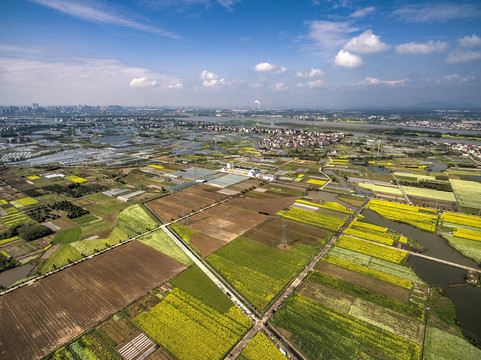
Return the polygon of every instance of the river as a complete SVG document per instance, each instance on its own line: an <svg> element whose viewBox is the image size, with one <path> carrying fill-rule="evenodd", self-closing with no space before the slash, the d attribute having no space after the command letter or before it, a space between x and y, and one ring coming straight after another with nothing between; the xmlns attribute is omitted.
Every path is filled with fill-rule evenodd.
<svg viewBox="0 0 481 360"><path fill-rule="evenodd" d="M425 259L419 257L411 256L408 261L415 271L424 281L433 286L439 286L444 290L445 294L454 304L456 308L456 316L462 330L466 338L471 338L475 337L481 340L481 288L476 288L466 284L464 279L467 271L450 266ZM370 221L381 226L387 227L400 233L407 237L417 241L427 249L423 254L436 258L476 268L478 268L477 264L472 260L467 258L449 246L447 240L435 234L421 230L410 225L398 223L385 218L369 210L364 210L362 214ZM460 286L452 286L461 284Z"/></svg>

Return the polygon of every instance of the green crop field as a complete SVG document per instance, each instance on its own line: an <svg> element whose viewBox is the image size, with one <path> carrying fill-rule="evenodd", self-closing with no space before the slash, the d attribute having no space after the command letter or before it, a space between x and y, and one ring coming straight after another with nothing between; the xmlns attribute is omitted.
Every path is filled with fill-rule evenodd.
<svg viewBox="0 0 481 360"><path fill-rule="evenodd" d="M421 321L424 321L424 310L413 304L406 304L398 300L351 283L344 280L333 277L318 271L314 271L308 276L309 280L342 292L360 299L368 301L380 306Z"/></svg>
<svg viewBox="0 0 481 360"><path fill-rule="evenodd" d="M155 228L158 225L156 221L140 204L136 204L126 209L119 213L119 228L124 232L131 237L133 237L148 230Z"/></svg>
<svg viewBox="0 0 481 360"><path fill-rule="evenodd" d="M62 232L57 233L54 242L63 244L70 243L76 241L78 241L82 233L82 230L80 226L77 226L77 227L62 231Z"/></svg>
<svg viewBox="0 0 481 360"><path fill-rule="evenodd" d="M191 259L185 254L163 230L159 229L159 230L143 236L139 238L139 241L157 250L186 265L192 265L193 263Z"/></svg>
<svg viewBox="0 0 481 360"><path fill-rule="evenodd" d="M361 358L372 359L386 358L404 360L421 359L421 347L411 342L380 328L351 316L326 307L302 295L296 293L286 300L283 307L278 310L272 319L273 324L292 333L290 340L306 355L311 359L329 358L350 359L356 360Z"/></svg>
<svg viewBox="0 0 481 360"><path fill-rule="evenodd" d="M285 360L286 358L279 350L269 338L261 332L258 332L241 353L236 359L243 360Z"/></svg>
<svg viewBox="0 0 481 360"><path fill-rule="evenodd" d="M426 339L424 351L425 359L428 360L474 360L481 359L481 350L475 347L466 340L460 337L456 336L432 326L428 326L427 329Z"/></svg>
<svg viewBox="0 0 481 360"><path fill-rule="evenodd" d="M69 262L73 262L82 258L81 253L69 244L61 244L59 248L54 252L42 267L40 271L41 274L44 274L55 269L63 266L68 264Z"/></svg>
<svg viewBox="0 0 481 360"><path fill-rule="evenodd" d="M387 194L402 196L403 195L400 189L396 187L392 187L379 185L369 184L359 184L360 187L366 188L373 191L374 192L386 193Z"/></svg>
<svg viewBox="0 0 481 360"><path fill-rule="evenodd" d="M185 242L190 243L190 236L198 232L186 226L183 226L177 223L175 223L171 225L172 230L174 230Z"/></svg>
<svg viewBox="0 0 481 360"><path fill-rule="evenodd" d="M481 241L472 240L448 235L443 235L448 241L450 245L461 253L465 256L474 260L479 263L481 263Z"/></svg>
<svg viewBox="0 0 481 360"><path fill-rule="evenodd" d="M180 274L171 281L172 285L202 301L205 304L223 314L227 313L232 306L232 302L212 281L199 267L195 266Z"/></svg>
<svg viewBox="0 0 481 360"><path fill-rule="evenodd" d="M331 256L351 262L388 274L411 281L412 283L425 284L416 274L411 268L385 260L340 247L334 246L328 254Z"/></svg>
<svg viewBox="0 0 481 360"><path fill-rule="evenodd" d="M451 192L420 188L416 187L408 186L402 186L403 189L408 196L419 197L433 199L437 200L455 202L456 200L455 195Z"/></svg>
<svg viewBox="0 0 481 360"><path fill-rule="evenodd" d="M179 289L174 289L157 305L149 313L142 313L133 320L144 332L180 360L210 359L214 360L223 358L233 345L237 343L243 335L252 324L246 315L241 312L236 306L232 306L228 312L223 315L194 297Z"/></svg>
<svg viewBox="0 0 481 360"><path fill-rule="evenodd" d="M470 208L481 209L481 183L472 181L459 180L453 179L449 179L454 192L456 198L460 206Z"/></svg>
<svg viewBox="0 0 481 360"><path fill-rule="evenodd" d="M260 309L265 308L271 301L293 277L297 273L307 264L313 255L312 248L304 245L299 244L289 251L282 251L260 243L243 238L238 238L208 257L207 262L212 266L244 296L251 304Z"/></svg>

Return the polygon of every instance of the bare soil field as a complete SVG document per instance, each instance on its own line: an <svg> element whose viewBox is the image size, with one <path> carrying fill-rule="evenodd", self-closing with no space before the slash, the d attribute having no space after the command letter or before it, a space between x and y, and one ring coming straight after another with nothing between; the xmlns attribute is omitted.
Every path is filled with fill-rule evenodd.
<svg viewBox="0 0 481 360"><path fill-rule="evenodd" d="M326 262L320 262L316 268L317 270L329 275L355 284L376 292L399 300L405 303L409 303L410 291L395 285L361 274L343 268Z"/></svg>
<svg viewBox="0 0 481 360"><path fill-rule="evenodd" d="M160 218L165 222L169 222L172 219L176 219L182 216L182 199L185 195L185 204L188 214L192 210L196 210L209 205L226 197L226 195L216 193L220 189L206 185L198 185L184 190L184 196L181 191L146 203L144 204Z"/></svg>
<svg viewBox="0 0 481 360"><path fill-rule="evenodd" d="M76 223L68 219L63 218L52 220L50 222L61 229L57 231L61 231L65 230L78 226Z"/></svg>
<svg viewBox="0 0 481 360"><path fill-rule="evenodd" d="M39 359L127 305L186 268L184 265L139 242L135 241L101 255L95 257L79 264L0 297L0 357L7 359Z"/></svg>
<svg viewBox="0 0 481 360"><path fill-rule="evenodd" d="M294 245L298 243L313 246L319 245L318 239L323 239L328 235L328 231L319 228L289 220L287 220L286 234L286 238L288 245ZM278 248L281 243L282 235L282 225L283 219L275 217L273 217L253 229L249 231L243 236L249 239L265 244L274 248Z"/></svg>
<svg viewBox="0 0 481 360"><path fill-rule="evenodd" d="M234 205L236 205L263 213L271 215L275 215L279 211L289 206L296 201L300 197L284 197L269 199L259 199L240 197L231 200L227 203Z"/></svg>
<svg viewBox="0 0 481 360"><path fill-rule="evenodd" d="M189 218L189 227L199 232L224 243L223 246L238 237L267 219L268 216L234 206L226 205L225 203L195 215ZM215 247L214 242L210 241L206 241L206 246L210 246ZM212 243L211 246L207 244Z"/></svg>
<svg viewBox="0 0 481 360"><path fill-rule="evenodd" d="M231 190L242 191L250 188L253 186L258 186L260 182L261 181L253 179L249 179L240 183L227 187L227 189L233 189Z"/></svg>
<svg viewBox="0 0 481 360"><path fill-rule="evenodd" d="M190 236L191 242L190 240L190 245L200 252L203 257L206 257L222 247L227 244L226 242L212 237L206 234L200 233L199 232Z"/></svg>

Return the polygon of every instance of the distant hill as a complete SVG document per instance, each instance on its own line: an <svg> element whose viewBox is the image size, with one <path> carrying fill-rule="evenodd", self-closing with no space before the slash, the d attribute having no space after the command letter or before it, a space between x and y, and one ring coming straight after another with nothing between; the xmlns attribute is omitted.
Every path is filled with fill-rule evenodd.
<svg viewBox="0 0 481 360"><path fill-rule="evenodd" d="M452 103L441 101L431 101L419 103L413 106L409 107L413 109L424 110L477 110L481 109L481 107L477 106L467 103Z"/></svg>

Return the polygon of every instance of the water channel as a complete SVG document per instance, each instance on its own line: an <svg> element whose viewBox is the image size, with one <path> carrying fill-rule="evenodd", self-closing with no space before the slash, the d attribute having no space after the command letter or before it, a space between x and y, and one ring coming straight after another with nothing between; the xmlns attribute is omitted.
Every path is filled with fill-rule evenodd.
<svg viewBox="0 0 481 360"><path fill-rule="evenodd" d="M468 338L476 338L481 342L481 288L476 288L469 285L465 284L466 271L461 269L418 257L411 256L408 261L415 271L424 281L433 286L439 286L444 290L445 294L454 304L456 308L456 316L464 335ZM361 213L370 221L381 226L387 227L400 233L407 237L417 241L426 248L425 255L463 265L478 268L477 264L472 260L467 258L449 246L447 240L435 234L421 230L412 226L395 222L385 218L369 210L365 210Z"/></svg>

